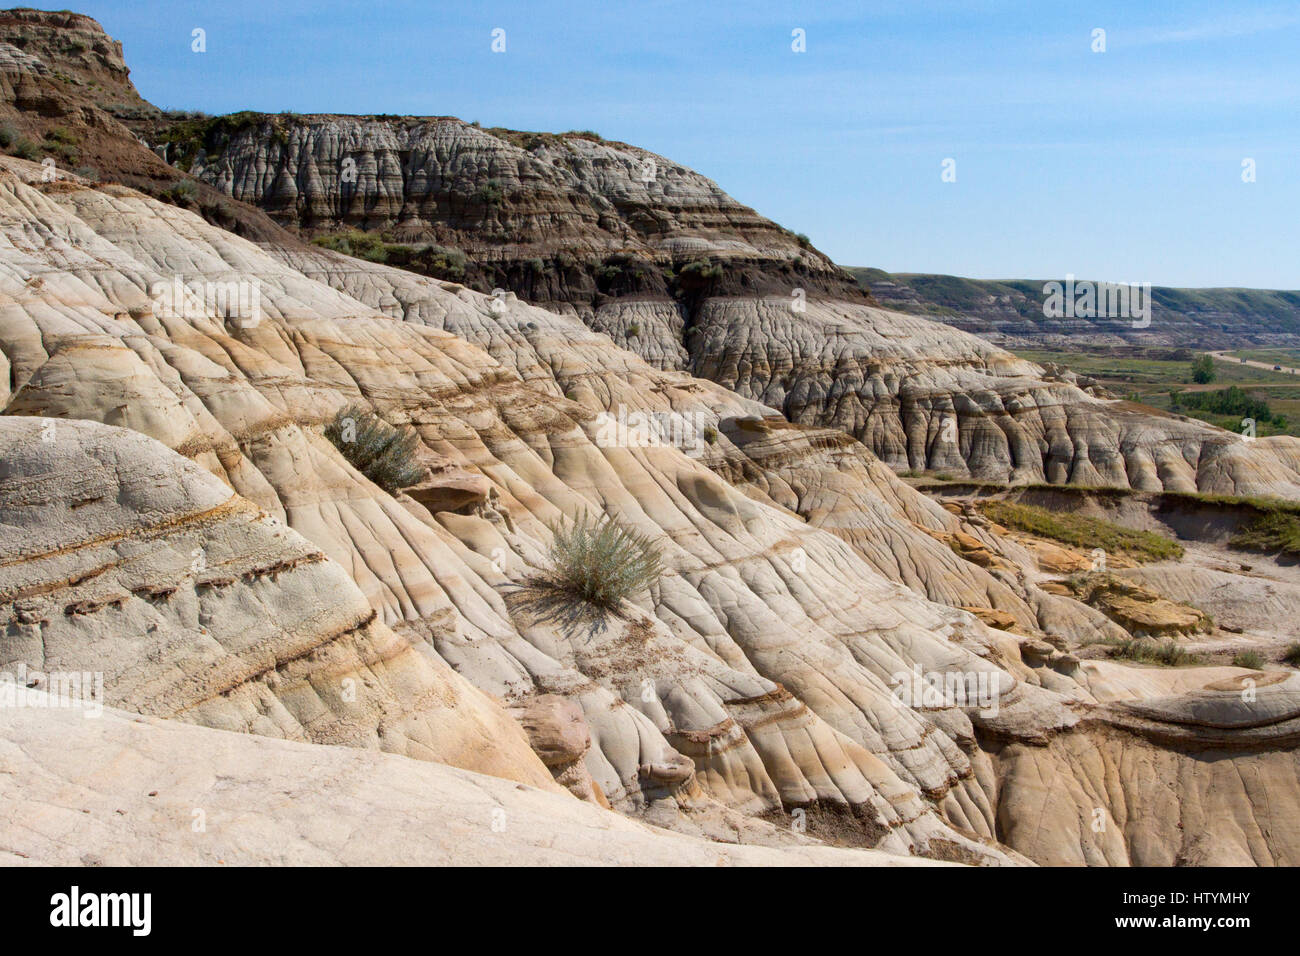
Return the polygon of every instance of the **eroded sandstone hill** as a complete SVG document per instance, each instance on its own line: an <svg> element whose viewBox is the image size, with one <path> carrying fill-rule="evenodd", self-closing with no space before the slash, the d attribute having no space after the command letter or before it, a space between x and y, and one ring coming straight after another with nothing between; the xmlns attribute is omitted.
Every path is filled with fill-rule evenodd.
<svg viewBox="0 0 1300 956"><path fill-rule="evenodd" d="M788 859L831 860L810 839L973 863L1295 863L1300 855L1297 672L1226 666L1160 669L1086 656L1085 646L1133 636L1103 612L1073 597L1025 542L960 507L943 507L904 484L875 455L871 415L851 427L826 413L853 401L808 399L816 414L790 416L756 384L772 376L729 356L776 346L742 331L751 314L811 354L841 339L847 352L803 370L837 396L857 361L878 364L880 401L931 387L1016 406L1032 450L1034 422L1058 421L1060 441L1123 445L1114 409L971 337L843 299L812 300L800 315L774 297L704 297L699 304L719 367L707 376L616 343L582 316L305 244L267 220L256 241L126 185L0 158L0 620L0 670L102 672L110 707L203 726L135 733L115 714L98 734L76 735L78 754L136 747L155 761L210 745L250 796L276 784L245 770L256 752L282 754L287 773L311 760L301 747L330 743L391 754L319 758L334 773L387 773L400 794L432 787L417 803L421 822L472 779L408 762L448 763L551 792L502 802L586 835L611 810L691 836L793 849ZM553 529L590 509L648 535L666 556L663 578L611 613L560 600L540 582ZM1295 476L1283 442L1214 445L1212 428L1177 439L1130 412L1155 437L1128 450L1159 482L1269 483L1285 491ZM423 481L392 494L365 478L323 433L337 411L358 405L415 432ZM240 283L258 290L253 312L210 302L181 309L166 295L178 283ZM42 747L50 727L24 713L0 723L8 760ZM270 821L294 859L374 860L295 836L289 818ZM972 697L911 698L911 674L970 681ZM623 860L643 832L574 851ZM0 794L16 832L26 829L20 786ZM1075 403L1102 416L1091 431L1066 421ZM466 809L466 831L487 841L492 821ZM88 787L85 773L49 760L50 773ZM763 852L726 851L734 861L776 859ZM233 742L211 730L283 739ZM159 850L154 859L179 859L156 828ZM42 859L65 859L49 843L31 846ZM438 859L436 839L409 859ZM533 836L519 850L543 858Z"/></svg>
<svg viewBox="0 0 1300 956"><path fill-rule="evenodd" d="M557 693L578 703L590 733L588 798L681 830L744 840L776 839L755 817L805 807L848 815L830 827L889 850L987 862L1009 859L999 843L1043 861L1288 860L1294 705L1289 681L1267 688L1268 714L1233 710L1234 692L1217 690L1223 731L1180 715L1178 694L1139 713L1105 703L1074 676L1070 655L1023 657L1023 642L1114 627L1088 606L1043 591L1011 565L980 567L940 542L963 528L1014 559L1014 548L910 491L844 434L796 426L714 384L652 367L569 317L321 250L292 246L272 252L123 187L42 181L39 165L9 159L3 182L3 345L8 371L5 524L33 528L31 540L6 536L6 667L107 671L108 703L234 730L377 747L421 758L457 759L433 744L422 685L393 669L445 661L477 687L509 703ZM595 621L554 614L532 585L552 523L590 506L609 513L663 542L671 572L633 608ZM161 443L157 454L113 455L114 468L179 452L208 478L185 478L179 513L204 515L222 500L288 548L259 557L224 531L194 537L145 493L164 487L149 478L139 508L180 541L163 552L137 543L121 492L99 490L98 470L74 464L107 425L112 436ZM430 476L424 487L394 498L359 475L320 433L333 411L359 401L417 430ZM1079 759L1083 751L1166 764L1157 789L1184 801L1239 800L1252 822L1189 850L1145 810L1156 783L1146 771L1120 774L1104 803L1115 824L1098 835L1086 823L1111 771ZM252 324L219 313L181 316L155 307L154 283L178 274L257 280L263 314ZM374 614L340 607L337 624L322 618L316 600L272 612L266 635L220 608L249 606L249 589L300 587L343 566ZM680 416L719 433L695 458L673 443L604 440L600 412L621 407ZM911 670L998 675L990 707L900 707L895 685ZM1199 748L1225 746L1224 761L1249 761L1267 800L1199 774ZM463 488L465 473L486 481L457 511L438 510L439 482ZM961 606L999 606L1017 635L989 628ZM364 704L338 703L340 680L356 674ZM1230 727L1258 725L1238 757ZM68 467L72 488L52 480L51 467ZM1169 695L1148 677L1143 701ZM308 610L313 629L289 623Z"/></svg>
<svg viewBox="0 0 1300 956"><path fill-rule="evenodd" d="M435 267L446 278L467 279L485 291L501 285L537 302L571 303L616 297L685 298L704 289L812 286L863 299L852 280L807 242L735 201L710 180L662 156L589 133L547 134L488 129L451 117L298 116L242 113L227 117L188 119L171 125L151 124L143 134L168 161L233 197L264 209L276 222L308 238L354 229L380 233L395 250L432 244L464 254L463 273L453 273L454 262ZM723 274L687 268L712 256L727 261Z"/></svg>
<svg viewBox="0 0 1300 956"><path fill-rule="evenodd" d="M659 155L587 134L537 134L478 127L453 118L241 114L135 123L160 155L227 197L256 206L285 228L370 260L385 261L487 291L500 290L582 321L660 369L687 371L779 410L792 421L844 430L897 470L934 470L985 480L1131 486L1135 488L1296 496L1300 441L1283 436L1249 444L1219 428L1096 396L1068 370L1045 370L946 324L879 308L851 278L800 238L737 203L709 180Z"/></svg>

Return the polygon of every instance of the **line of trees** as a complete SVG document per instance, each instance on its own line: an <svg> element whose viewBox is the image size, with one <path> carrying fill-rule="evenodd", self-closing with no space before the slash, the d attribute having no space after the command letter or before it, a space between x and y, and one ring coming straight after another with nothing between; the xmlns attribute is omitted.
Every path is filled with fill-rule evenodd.
<svg viewBox="0 0 1300 956"><path fill-rule="evenodd" d="M1182 392L1170 390L1171 408L1182 408L1198 410L1214 414L1254 419L1258 423L1270 423L1279 428L1286 428L1285 416L1273 413L1266 401L1255 398L1235 385L1224 389L1200 392Z"/></svg>

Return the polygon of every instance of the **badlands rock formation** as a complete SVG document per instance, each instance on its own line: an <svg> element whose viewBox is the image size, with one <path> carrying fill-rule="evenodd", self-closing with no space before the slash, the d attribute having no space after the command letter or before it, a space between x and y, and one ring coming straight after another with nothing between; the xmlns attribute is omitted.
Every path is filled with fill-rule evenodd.
<svg viewBox="0 0 1300 956"><path fill-rule="evenodd" d="M1040 369L947 326L875 308L856 282L807 243L727 196L716 184L660 155L585 133L556 135L481 128L455 119L240 114L215 118L163 114L135 92L119 46L86 16L11 10L0 18L0 114L66 169L85 162L101 177L166 198L223 227L274 246L285 238L270 220L308 237L346 229L368 229L409 251L433 246L459 258L455 277L485 292L497 289L579 318L658 368L688 371L773 407L792 420L844 430L897 470L928 469L1001 481L1047 481L1246 494L1295 495L1300 450L1292 438L1266 438L1251 446L1211 426L1085 395L1071 374ZM432 261L415 254L417 269Z"/></svg>
<svg viewBox="0 0 1300 956"><path fill-rule="evenodd" d="M30 713L4 714L3 754L28 760L57 821L71 808L57 781L85 787L101 810L150 772L147 761L105 778L106 753L137 752L161 762L209 749L250 802L284 777L245 771L270 753L290 778L344 775L317 805L339 829L372 807L427 822L474 787L539 822L538 831L494 845L482 795L454 811L484 859L549 860L544 833L572 834L575 859L625 861L633 851L714 860L701 838L778 847L716 851L724 861L831 860L810 839L974 864L1296 863L1296 747L1300 698L1290 671L1226 667L1161 670L1078 656L1080 646L1128 634L1101 612L1052 589L1033 552L962 506L923 498L872 453L920 455L1032 475L1036 467L1171 485L1296 488L1292 446L1273 439L1237 445L1103 402L963 333L826 294L835 272L799 313L775 294L632 299L549 308L307 245L227 196L235 223L87 175L47 179L40 163L0 158L0 586L0 670L100 672L115 715L75 737L87 770L47 757L46 742L67 728ZM664 551L666 574L613 612L598 611L539 584L553 525L600 511L650 536ZM323 434L336 412L358 405L416 433L424 481L391 495L361 475ZM167 835L174 808L217 796L200 769L136 830L157 845L137 858L112 845L123 829L94 829L111 859L211 860L210 851ZM374 850L305 834L296 810L263 820L284 860L381 861L397 839L382 821ZM775 282L759 225L739 275ZM446 860L446 843L421 832L394 860ZM643 325L620 338L592 329L611 308ZM66 862L67 846L32 840L31 858ZM60 18L19 17L53 46ZM957 455L947 449L942 421L957 411ZM16 786L0 794L8 820L25 796ZM605 154L583 167L622 182ZM372 769L392 786L348 785ZM502 777L517 783L482 785L469 771ZM418 216L437 229L433 201ZM607 845L591 829L625 834Z"/></svg>
<svg viewBox="0 0 1300 956"><path fill-rule="evenodd" d="M580 319L660 369L687 371L779 410L792 421L843 430L897 470L935 470L983 480L1049 482L1292 496L1300 493L1300 442L1285 436L1252 444L1214 427L1087 394L1069 370L1045 370L945 324L877 308L843 272L798 238L740 205L700 175L638 148L573 133L559 136L481 129L454 119L239 115L146 129L162 155L225 195L260 207L277 222L308 236L345 228L370 230L402 248L434 244L468 255L466 267L454 276L484 291L499 289Z"/></svg>
<svg viewBox="0 0 1300 956"><path fill-rule="evenodd" d="M2 191L6 306L0 331L11 381L8 510L39 509L5 523L42 529L29 546L12 536L6 665L105 671L110 704L251 733L374 747L486 769L432 739L419 680L434 681L444 660L477 687L508 702L557 693L580 705L592 742L583 763L612 807L689 832L749 841L776 839L752 817L809 805L839 809L880 848L972 861L1017 860L997 843L1043 861L1147 862L1136 834L1060 831L1060 802L1048 832L1010 827L1007 805L1041 815L1031 784L1049 757L1079 781L1069 813L1083 820L1096 778L1058 738L1112 739L1116 760L1153 718L1115 718L1073 677L1021 661L1020 639L922 595L969 607L1001 603L1027 633L1104 631L1101 614L1036 588L1007 567L966 562L947 542L961 532L1014 559L1012 546L911 492L844 434L795 426L713 384L652 367L569 318L404 272L286 243L273 253L124 188L41 182L37 165L9 160ZM553 521L595 505L663 541L672 572L618 616L573 616L531 585ZM114 463L100 481L116 489L125 464L152 460L107 450L128 442L156 442L149 488L174 469L178 514L202 513L225 501L288 548L267 556L225 530L136 557L97 554L104 533L115 541L139 521L120 492L102 494L91 467L70 467L80 486L53 479L69 449ZM391 497L355 472L320 432L336 409L361 402L417 430L433 482L447 463L490 481L492 491L460 512L431 512L412 496ZM260 642L246 617L211 613L255 588L330 589L337 565L346 568L375 615L362 641L345 634L368 617L345 601L332 622L308 599L314 631L285 610L269 616L292 625ZM157 307L155 282L174 275L256 279L263 313L256 323L214 312L188 316ZM912 672L998 675L986 706L899 707L898 676ZM610 440L602 413L623 408L715 423L716 441L668 443L639 431ZM1273 863L1291 848L1234 834L1216 836L1213 853ZM378 653L386 672L361 675L360 715L348 711L335 688ZM74 509L103 524L54 522L40 509ZM542 768L532 754L511 756L515 778ZM1275 828L1271 802L1252 809L1252 827ZM1139 774L1124 782L1137 802L1153 782ZM157 634L113 652L118 633ZM170 529L179 521L153 504L149 519ZM1271 780L1294 758L1273 747ZM871 529L882 529L891 546L873 549ZM39 439L47 424L69 448ZM428 677L396 673L420 660ZM41 538L62 527L71 540ZM1199 794L1196 773L1180 785Z"/></svg>
<svg viewBox="0 0 1300 956"><path fill-rule="evenodd" d="M5 611L4 670L34 674L102 673L104 702L137 711L245 733L379 749L447 762L547 787L551 782L514 721L426 649L396 635L382 623L341 566L211 474L136 431L87 422L8 416L0 418L1 499L6 535L0 585Z"/></svg>
<svg viewBox="0 0 1300 956"><path fill-rule="evenodd" d="M727 298L706 301L695 326L692 371L782 410L793 420L837 427L858 438L879 457L899 469L934 469L983 480L1066 483L1293 497L1300 493L1300 441L1286 436L1249 442L1217 428L1126 403L1093 398L1070 381L1045 378L1040 369L975 337L920 318L849 303L809 302L801 313L784 300Z"/></svg>
<svg viewBox="0 0 1300 956"><path fill-rule="evenodd" d="M296 116L243 113L228 117L135 125L162 156L225 194L262 208L279 224L307 236L349 228L381 232L397 243L447 245L470 255L469 276L486 291L499 284L533 301L561 304L626 295L663 300L673 291L692 287L688 278L668 275L671 266L717 255L728 262L727 285L787 285L789 279L863 299L852 279L804 241L731 198L712 181L664 157L588 133L546 134L482 128L451 117Z"/></svg>
<svg viewBox="0 0 1300 956"><path fill-rule="evenodd" d="M581 703L594 740L587 768L610 804L685 827L738 829L724 808L758 812L824 800L865 814L891 849L948 845L982 858L1006 858L957 833L917 790L944 794L969 771L960 749L929 736L921 719L895 707L883 675L903 659L889 652L867 671L841 643L882 627L944 659L973 657L928 633L971 630L963 615L930 606L877 576L838 539L810 531L789 512L751 501L673 446L598 445L599 419L583 406L534 388L467 341L415 322L396 322L194 217L119 188L95 189L64 181L42 192L38 166L16 162L10 178L12 241L5 260L16 293L3 334L14 391L8 411L45 420L95 419L127 425L189 456L275 521L286 523L351 572L384 628L442 658L490 693L507 699L562 692ZM527 586L553 521L593 503L665 539L675 568L644 611L574 629ZM358 475L320 433L333 411L361 400L417 427L430 461L448 459L491 480L494 494L468 513L430 512L413 498L393 499ZM146 291L171 270L192 270L205 277L253 276L262 288L260 322L246 323L215 314L185 318L151 303ZM444 311L485 323L496 317L491 299L421 280ZM223 555L193 587L238 598L241 581L258 570ZM85 607L103 632L130 629L112 616L133 609L121 592L95 576L111 592L66 604ZM40 669L41 640L7 644L6 663ZM835 702L826 719L812 712L790 691L803 685ZM796 578L810 567L827 576L828 597L814 598ZM48 220L38 246L21 236L34 223L24 205L35 202ZM239 725L219 714L206 722L259 732L271 729L251 714ZM59 667L88 671L88 662L74 642ZM961 817L986 803L977 791L952 804ZM555 315L514 305L518 325ZM746 656L749 643L768 663L765 677ZM144 706L146 695L128 692L109 701ZM176 585L163 567L153 590ZM796 657L783 649L797 633L803 646ZM865 720L869 711L884 711L881 730ZM830 583L847 574L870 588ZM338 737L339 742L384 744L380 739ZM906 752L894 757L882 729ZM310 655L302 679L313 680ZM916 607L901 615L890 603Z"/></svg>

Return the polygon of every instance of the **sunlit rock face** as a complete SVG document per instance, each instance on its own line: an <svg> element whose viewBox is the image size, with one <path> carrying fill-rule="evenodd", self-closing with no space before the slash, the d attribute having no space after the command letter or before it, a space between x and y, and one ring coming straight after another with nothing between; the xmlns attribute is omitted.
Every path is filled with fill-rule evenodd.
<svg viewBox="0 0 1300 956"><path fill-rule="evenodd" d="M1123 834L1061 847L1001 822L1013 777L1041 771L1015 748L1059 739L1134 732L1078 682L1021 661L1017 635L989 628L960 607L1000 608L1024 635L1053 626L1104 632L1107 621L1086 606L1043 593L1011 571L971 563L944 541L968 525L910 490L843 431L789 424L772 408L681 372L658 369L570 317L292 243L267 250L123 188L40 183L38 166L7 160L1 216L5 306L0 315L13 440L36 447L45 421L68 443L69 471L97 475L76 456L125 441L157 450L128 456L181 482L174 506L155 505L155 522L230 502L237 524L170 548L176 560L137 562L73 586L50 610L26 609L14 591L5 660L29 660L45 619L68 666L145 617L162 621L149 668L123 669L110 703L254 733L374 746L556 785L517 729L518 750L486 768L438 748L429 696L448 665L480 690L512 704L550 693L577 703L591 738L583 768L612 808L706 836L770 842L776 832L754 816L800 807L843 808L878 847L982 862L1088 854L1115 864L1141 857ZM557 614L535 585L553 525L586 507L606 511L661 543L670 572L616 615ZM321 431L337 410L360 402L419 434L421 461L489 484L454 510L430 510L428 495L388 494L357 473ZM260 315L176 315L158 306L160 288L176 274L257 282ZM900 705L900 674L983 672L987 707ZM262 589L290 590L276 621L312 620L257 637L252 618L210 612ZM229 700L189 674L196 656L232 659ZM330 699L338 677L356 674L376 728ZM84 492L41 479L46 509L73 508ZM273 556L253 558L242 538L261 528L285 541ZM638 433L631 411L684 423L664 436ZM11 568L26 568L44 548L9 538ZM972 530L1013 566L1016 552L987 530ZM324 592L340 602L337 627L320 616ZM102 517L107 529L131 525L119 502ZM622 408L632 431L608 432L609 412ZM5 475L7 501L28 486L13 469ZM190 554L201 545L207 569L191 573ZM1226 835L1225 853L1255 853ZM486 701L480 725L499 719Z"/></svg>
<svg viewBox="0 0 1300 956"><path fill-rule="evenodd" d="M375 625L451 664L478 687L504 699L559 692L581 703L594 742L586 763L600 791L615 807L674 817L680 801L697 802L731 830L727 808L753 813L814 801L863 808L893 850L962 839L923 796L965 786L966 756L932 735L919 715L893 706L885 672L894 653L868 667L843 645L880 629L911 635L943 656L972 652L941 647L949 630L986 640L962 613L930 604L879 576L840 539L812 530L786 510L749 498L672 444L602 443L594 408L562 397L548 363L583 362L582 350L558 337L520 362L536 387L466 340L415 321L397 322L249 244L183 213L116 187L100 190L64 183L48 192L9 177L12 279L24 299L8 311L3 334L14 385L10 413L48 420L95 419L129 427L187 455L252 507L293 529L348 572L374 611ZM550 535L546 525L585 507L606 511L662 541L672 570L638 608L577 632L530 599L528 583ZM429 510L416 496L391 497L358 474L320 432L337 409L363 402L420 433L421 454L484 476L492 491L462 512ZM190 269L209 277L242 277L259 285L259 317L176 316L149 297L164 277ZM502 321L489 298L418 279L440 313L510 338L533 320L559 322L554 314L511 303ZM573 330L611 353L603 377L586 380L587 393L643 394L662 374L573 323ZM759 407L676 374L673 389L696 404L701 388L732 417ZM795 690L826 694L835 671L852 692L833 691L825 716L810 710ZM22 205L36 204L51 238L37 249L19 235L33 225ZM795 658L780 649L796 638L808 646ZM811 570L825 585L798 584Z"/></svg>
<svg viewBox="0 0 1300 956"><path fill-rule="evenodd" d="M1087 394L1068 370L1039 368L952 326L877 307L847 275L798 238L734 200L709 180L663 157L596 137L488 130L451 118L250 115L236 123L213 121L191 140L172 129L153 129L165 155L219 191L265 210L275 221L308 236L355 228L413 248L431 243L453 248L466 257L456 279L574 316L658 369L684 370L769 405L793 421L845 430L896 470L929 470L990 481L1034 481L1225 493L1291 495L1300 492L1294 474L1300 444L1288 437L1268 438L1253 447L1210 425Z"/></svg>
<svg viewBox="0 0 1300 956"><path fill-rule="evenodd" d="M0 708L0 755L9 771L0 778L0 864L18 866L608 866L939 866L945 864L873 850L833 848L790 837L777 847L725 844L671 833L628 820L560 794L445 765L373 752L226 733L109 708L92 721L69 709ZM77 839L68 840L54 823L74 826Z"/></svg>
<svg viewBox="0 0 1300 956"><path fill-rule="evenodd" d="M1296 473L1300 442L1288 435L1249 441L1205 423L1087 394L1066 376L1045 376L1043 370L975 337L927 319L841 301L809 301L797 312L788 301L769 297L710 299L704 303L687 339L690 371L784 411L792 421L836 427L854 436L895 469L929 469L982 480L1062 483L1289 497L1300 494Z"/></svg>
<svg viewBox="0 0 1300 956"><path fill-rule="evenodd" d="M0 663L14 668L101 671L109 705L169 721L142 749L210 746L235 768L273 752L295 767L307 743L347 744L363 761L326 756L348 772L407 759L452 764L547 792L509 804L572 833L611 809L700 838L801 848L813 837L970 863L1296 863L1296 700L1290 678L1260 680L1241 667L1156 669L1075 657L1077 646L1128 634L1107 615L1046 584L1037 553L972 515L923 498L893 472L921 467L999 478L1294 495L1300 455L1293 440L1252 441L1089 395L1070 380L945 326L874 308L820 255L671 162L642 182L643 151L577 136L523 142L456 122L310 118L220 128L222 150L164 155L206 176L199 201L164 204L125 186L0 158L0 566ZM647 536L664 555L665 574L609 611L545 586L553 526L600 512ZM474 241L480 279L510 278L545 252L540 293L508 281L495 293L306 245L233 195L238 190L295 228L369 226L367 205L396 238ZM414 434L422 481L389 493L361 474L323 431L341 409L361 407ZM85 77L64 87L105 163L129 155L135 178L178 174L122 130L160 130L166 119L99 114ZM421 814L462 792L442 771L384 768L405 792L430 787ZM46 91L37 66L0 48L0 67ZM483 222L520 237L521 248L497 254ZM48 118L17 95L3 105L36 128ZM41 722L11 721L6 742L40 738ZM360 193L331 169L352 150ZM248 801L276 783L239 772ZM581 842L583 859L625 859L635 841L610 857ZM1177 575L1152 571L1151 587L1187 587ZM1177 807L1195 807L1195 828L1180 828ZM701 259L722 274L677 268ZM209 743L209 727L243 735Z"/></svg>
<svg viewBox="0 0 1300 956"><path fill-rule="evenodd" d="M377 616L340 564L208 472L137 431L80 420L0 416L0 510L7 530L0 584L7 629L0 651L0 670L29 676L34 689L47 690L51 674L97 675L99 703L226 730L322 744L342 744L435 760L547 787L551 780L505 712L424 648L393 633Z"/></svg>

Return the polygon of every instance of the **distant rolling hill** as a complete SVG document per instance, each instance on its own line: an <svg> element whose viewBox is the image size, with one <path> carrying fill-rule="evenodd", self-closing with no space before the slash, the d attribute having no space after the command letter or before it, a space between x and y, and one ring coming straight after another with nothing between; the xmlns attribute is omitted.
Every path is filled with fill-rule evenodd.
<svg viewBox="0 0 1300 956"><path fill-rule="evenodd" d="M1191 289L1152 287L1152 316L1149 327L1136 329L1128 319L1047 318L1043 310L1045 280L984 280L945 275L890 273L872 267L847 269L884 307L928 316L1010 347L1059 347L1067 344L1169 346L1224 348L1246 345L1294 345L1300 342L1300 292L1230 288Z"/></svg>

